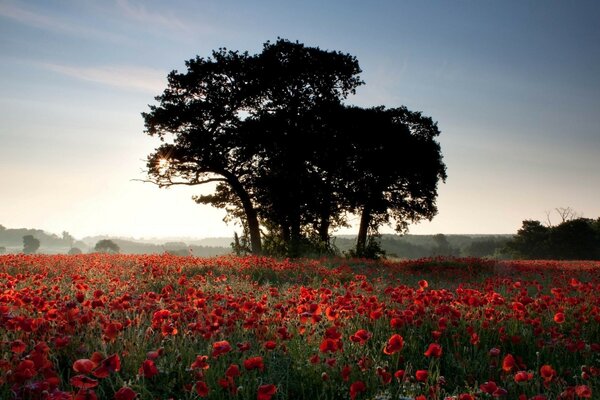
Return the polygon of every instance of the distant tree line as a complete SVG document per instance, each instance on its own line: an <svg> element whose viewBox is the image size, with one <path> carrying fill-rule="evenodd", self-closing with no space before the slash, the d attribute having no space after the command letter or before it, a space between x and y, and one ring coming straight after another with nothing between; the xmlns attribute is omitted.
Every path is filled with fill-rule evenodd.
<svg viewBox="0 0 600 400"><path fill-rule="evenodd" d="M533 259L582 260L600 260L600 219L579 218L565 219L557 225L545 225L536 220L525 220L515 236L507 245L507 250L514 258Z"/></svg>

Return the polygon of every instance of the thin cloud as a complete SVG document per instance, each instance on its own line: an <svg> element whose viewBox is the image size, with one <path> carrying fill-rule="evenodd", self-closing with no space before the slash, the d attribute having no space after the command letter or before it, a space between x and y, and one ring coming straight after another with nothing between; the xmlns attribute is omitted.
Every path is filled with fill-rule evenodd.
<svg viewBox="0 0 600 400"><path fill-rule="evenodd" d="M5 2L0 2L0 16L11 19L19 23L40 29L64 33L72 35L82 35L105 38L104 39L121 42L126 39L123 36L112 33L94 29L52 16L44 14L35 10L24 8L21 3Z"/></svg>
<svg viewBox="0 0 600 400"><path fill-rule="evenodd" d="M81 80L88 81L113 87L125 90L130 90L154 94L158 94L162 92L166 85L166 72L162 70L141 67L123 66L83 67L79 67L55 64L41 64L45 68L55 72Z"/></svg>
<svg viewBox="0 0 600 400"><path fill-rule="evenodd" d="M156 26L156 25L189 33L193 30L190 26L171 13L167 14L163 13L149 11L144 5L138 2L129 0L116 0L117 7L125 16L129 18L147 25Z"/></svg>

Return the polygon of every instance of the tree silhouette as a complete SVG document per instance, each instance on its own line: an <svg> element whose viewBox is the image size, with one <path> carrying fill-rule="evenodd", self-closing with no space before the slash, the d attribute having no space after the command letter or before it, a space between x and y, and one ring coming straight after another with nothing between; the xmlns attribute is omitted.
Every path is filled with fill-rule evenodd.
<svg viewBox="0 0 600 400"><path fill-rule="evenodd" d="M381 106L368 109L353 107L347 109L342 118L344 142L350 144L350 153L342 171L342 181L346 181L346 189L345 193L350 211L361 215L356 247L356 255L363 255L369 233L376 235L381 225L393 223L397 232L405 232L409 222L416 222L422 219L431 219L437 212L436 202L438 181L447 178L439 144L435 139L441 133L431 118L422 116L421 112L413 112L404 107L387 109Z"/></svg>
<svg viewBox="0 0 600 400"><path fill-rule="evenodd" d="M116 243L111 240L107 239L104 239L97 242L94 248L96 252L111 253L117 253L121 252L119 247Z"/></svg>
<svg viewBox="0 0 600 400"><path fill-rule="evenodd" d="M39 249L40 245L40 241L32 235L26 235L24 236L23 237L23 253L28 254L33 254Z"/></svg>
<svg viewBox="0 0 600 400"><path fill-rule="evenodd" d="M150 106L150 112L143 114L147 134L160 137L164 143L148 156L147 167L150 181L162 187L177 185L198 185L217 182L215 193L196 197L197 202L224 208L231 212L231 217L239 217L249 233L252 251L258 254L261 250L259 212L266 216L284 231L289 231L285 237L296 238L301 234L303 207L300 200L300 186L290 185L290 180L296 180L303 176L304 162L295 150L305 141L303 120L307 114L314 115L323 105L331 103L337 104L360 84L358 62L352 56L278 39L275 43L266 42L260 54L254 55L221 49L212 53L212 58L205 59L200 57L186 62L187 73L171 72L168 77L168 88L156 99L160 104ZM278 200L270 203L274 207L286 205L274 214L267 209L257 210L261 204L256 197L265 196L265 192L258 193L260 186L266 187L265 179L273 186L286 183L278 194L269 195L272 200L281 195ZM258 124L263 135L251 135ZM277 174L267 174L274 163ZM277 130L264 130L268 125L277 126ZM284 216L277 221L275 216Z"/></svg>

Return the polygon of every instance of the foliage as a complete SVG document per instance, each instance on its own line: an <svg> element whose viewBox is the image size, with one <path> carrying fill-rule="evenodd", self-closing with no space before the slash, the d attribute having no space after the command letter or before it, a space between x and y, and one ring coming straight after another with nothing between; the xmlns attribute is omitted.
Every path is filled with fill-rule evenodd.
<svg viewBox="0 0 600 400"><path fill-rule="evenodd" d="M69 255L73 255L82 254L82 250L77 247L73 247L69 249L68 253Z"/></svg>
<svg viewBox="0 0 600 400"><path fill-rule="evenodd" d="M409 222L432 218L436 213L437 182L447 177L436 137L441 133L431 118L403 107L388 109L382 106L366 109L341 104L361 84L359 63L354 56L279 39L275 43L265 42L262 52L255 55L220 49L206 59L200 57L186 62L187 73L170 72L167 89L155 99L160 103L143 114L147 134L161 138L162 143L147 159L149 181L161 186L216 184L214 193L193 197L196 202L226 209L228 220L240 221L253 253L279 254L296 257L308 251L331 252L331 230L347 225L347 214L361 213L361 223L357 243L358 253L364 254L368 230L376 232L382 224L393 223L398 231L405 230ZM264 250L261 238L269 248ZM237 252L243 251L235 242Z"/></svg>
<svg viewBox="0 0 600 400"><path fill-rule="evenodd" d="M96 252L107 253L117 253L121 252L119 247L116 243L109 239L103 239L99 241L95 245L94 249Z"/></svg>
<svg viewBox="0 0 600 400"><path fill-rule="evenodd" d="M26 235L22 237L23 241L23 253L28 254L33 254L39 249L40 245L40 240L36 238L32 235Z"/></svg>
<svg viewBox="0 0 600 400"><path fill-rule="evenodd" d="M525 220L513 240L507 243L507 250L517 258L540 259L576 259L587 260L600 259L600 219L595 220L583 218L566 220L555 226L544 226L539 221Z"/></svg>

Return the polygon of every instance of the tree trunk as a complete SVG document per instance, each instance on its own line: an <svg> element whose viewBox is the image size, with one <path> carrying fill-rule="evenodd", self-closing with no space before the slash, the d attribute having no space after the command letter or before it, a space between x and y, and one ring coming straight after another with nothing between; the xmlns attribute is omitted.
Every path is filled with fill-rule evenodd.
<svg viewBox="0 0 600 400"><path fill-rule="evenodd" d="M356 245L356 255L361 256L364 254L366 246L368 230L370 224L371 216L371 210L369 206L365 205L362 212L361 217Z"/></svg>
<svg viewBox="0 0 600 400"><path fill-rule="evenodd" d="M230 174L225 174L226 177L233 190L239 198L242 204L246 217L250 236L251 250L253 254L262 254L262 249L260 233L260 227L257 213L254 207L253 207L251 199L248 193L236 177Z"/></svg>

